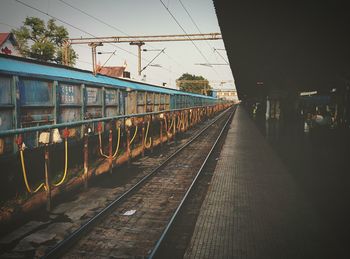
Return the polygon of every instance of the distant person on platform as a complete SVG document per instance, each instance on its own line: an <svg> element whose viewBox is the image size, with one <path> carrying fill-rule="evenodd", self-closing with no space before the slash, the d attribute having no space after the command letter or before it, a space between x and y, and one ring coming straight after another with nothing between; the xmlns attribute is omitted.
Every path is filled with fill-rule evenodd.
<svg viewBox="0 0 350 259"><path fill-rule="evenodd" d="M329 112L324 112L322 113L318 111L313 117L314 123L316 127L329 127L331 124L331 114L330 116Z"/></svg>

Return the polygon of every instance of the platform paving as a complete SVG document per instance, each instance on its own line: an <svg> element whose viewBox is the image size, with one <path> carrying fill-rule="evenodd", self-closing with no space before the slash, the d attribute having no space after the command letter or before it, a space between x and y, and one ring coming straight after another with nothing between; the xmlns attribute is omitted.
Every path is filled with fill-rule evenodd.
<svg viewBox="0 0 350 259"><path fill-rule="evenodd" d="M346 258L346 251L341 250L331 228L323 222L321 217L299 187L293 177L270 146L242 107L238 107L219 158L207 195L202 205L190 244L186 251L184 258L304 258Z"/></svg>

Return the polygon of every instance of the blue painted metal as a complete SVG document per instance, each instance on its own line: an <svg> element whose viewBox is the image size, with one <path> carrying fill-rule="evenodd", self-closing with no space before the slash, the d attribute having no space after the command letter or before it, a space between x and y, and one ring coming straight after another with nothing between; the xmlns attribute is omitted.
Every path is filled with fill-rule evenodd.
<svg viewBox="0 0 350 259"><path fill-rule="evenodd" d="M36 146L38 132L47 129L67 127L78 127L88 123L94 123L98 121L106 121L134 116L136 112L141 113L135 116L144 116L145 112L175 109L185 107L184 104L190 105L190 100L197 99L196 105L214 103L215 98L180 91L132 81L118 79L100 75L93 76L91 72L59 66L42 64L28 60L0 55L0 136L8 136L12 134L26 133L27 145ZM134 110L129 110L130 116L120 117L116 115L125 114L127 95L134 96ZM150 93L147 98L147 106L144 95L137 96L137 92ZM21 129L26 127L32 127L29 129ZM8 137L9 141L15 142Z"/></svg>
<svg viewBox="0 0 350 259"><path fill-rule="evenodd" d="M0 77L0 105L7 105L12 103L11 96L11 77Z"/></svg>
<svg viewBox="0 0 350 259"><path fill-rule="evenodd" d="M118 105L118 94L117 90L111 89L106 89L105 92L105 105Z"/></svg>
<svg viewBox="0 0 350 259"><path fill-rule="evenodd" d="M146 112L145 107L145 101L146 95L145 97L145 92L138 92L137 95L137 113L142 113Z"/></svg>
<svg viewBox="0 0 350 259"><path fill-rule="evenodd" d="M59 101L59 92L58 83L59 82L55 81L53 83L53 92L54 108L54 122L55 124L58 123L60 110Z"/></svg>
<svg viewBox="0 0 350 259"><path fill-rule="evenodd" d="M82 83L80 86L80 90L81 102L80 116L80 120L83 120L85 115L86 109L86 97L85 99L86 93L85 95L86 89L85 84ZM80 137L83 138L84 136L84 126L82 123L80 126Z"/></svg>
<svg viewBox="0 0 350 259"><path fill-rule="evenodd" d="M75 121L79 121L80 119L81 108L79 107L61 107L60 112L59 119L59 123L70 122Z"/></svg>
<svg viewBox="0 0 350 259"><path fill-rule="evenodd" d="M158 93L155 93L154 96L154 104L157 105L160 103L160 97Z"/></svg>
<svg viewBox="0 0 350 259"><path fill-rule="evenodd" d="M23 125L27 123L34 123L41 122L39 123L51 122L49 121L53 122L54 120L54 114L42 109L37 109L33 110L29 110L23 111L23 114L21 114L22 121L22 125Z"/></svg>
<svg viewBox="0 0 350 259"><path fill-rule="evenodd" d="M0 131L5 130L12 129L13 127L13 119L12 121L13 116L12 113L12 109L3 109L5 110L0 110Z"/></svg>
<svg viewBox="0 0 350 259"><path fill-rule="evenodd" d="M42 64L33 63L28 60L20 60L8 58L9 57L0 56L0 73L13 75L14 74L25 76L35 77L38 76L44 78L51 78L55 80L66 82L73 81L79 81L83 83L95 85L109 85L113 87L128 88L133 90L146 91L178 95L178 94L182 94L195 97L195 96L207 99L216 99L212 97L179 91L174 89L165 88L146 84L139 83L127 80L123 80L101 75L94 76L91 72L61 67L49 66Z"/></svg>
<svg viewBox="0 0 350 259"><path fill-rule="evenodd" d="M53 91L52 82L36 80L20 79L19 83L20 97L20 102L22 106L30 105L39 106L49 106L54 104L53 101Z"/></svg>
<svg viewBox="0 0 350 259"><path fill-rule="evenodd" d="M91 87L87 86L85 90L86 105L87 105L85 114L85 118L87 119L103 117L102 96L102 90L101 88Z"/></svg>
<svg viewBox="0 0 350 259"><path fill-rule="evenodd" d="M19 94L16 94L20 92L19 91L17 81L18 83L18 77L16 76L12 76L11 85L11 96L12 100L11 102L14 106L12 112L12 117L13 125L12 123L13 128L18 128L18 125L20 125L19 118L18 119L19 109ZM15 141L10 141L12 142L12 151L15 152L18 150L18 147ZM9 149L10 151L11 149L11 148Z"/></svg>
<svg viewBox="0 0 350 259"><path fill-rule="evenodd" d="M74 104L79 105L81 104L81 100L80 85L68 84L64 83L60 83L59 86L60 104Z"/></svg>
<svg viewBox="0 0 350 259"><path fill-rule="evenodd" d="M173 109L177 108L176 107L176 103L175 96L171 95L170 98L170 107Z"/></svg>
<svg viewBox="0 0 350 259"><path fill-rule="evenodd" d="M164 104L165 102L165 98L164 94L161 94L160 97L160 104Z"/></svg>
<svg viewBox="0 0 350 259"><path fill-rule="evenodd" d="M102 116L102 107L88 107L86 108L85 117L86 119L97 118L103 117Z"/></svg>
<svg viewBox="0 0 350 259"><path fill-rule="evenodd" d="M120 115L124 115L125 113L125 100L127 96L127 93L124 91L119 91L119 113Z"/></svg>
<svg viewBox="0 0 350 259"><path fill-rule="evenodd" d="M140 105L144 105L145 103L145 92L138 92L137 97L137 104Z"/></svg>
<svg viewBox="0 0 350 259"><path fill-rule="evenodd" d="M81 111L82 101L81 86L79 85L60 83L58 87L59 97L59 106L60 111L58 117L58 123L76 121L81 119Z"/></svg>
<svg viewBox="0 0 350 259"><path fill-rule="evenodd" d="M105 115L108 117L116 116L119 115L118 112L118 107L107 107L105 111Z"/></svg>
<svg viewBox="0 0 350 259"><path fill-rule="evenodd" d="M8 130L13 128L14 124L14 119L13 115L15 108L13 104L13 95L11 86L12 84L12 78L10 77L0 77L0 131ZM4 145L2 150L1 153L5 153L12 149L11 140L10 138L6 138L4 139L0 139L2 140Z"/></svg>
<svg viewBox="0 0 350 259"><path fill-rule="evenodd" d="M103 87L102 90L101 103L102 101L102 117L105 117L106 116L105 111L106 111L105 108L106 108L105 104L106 100L105 87Z"/></svg>
<svg viewBox="0 0 350 259"><path fill-rule="evenodd" d="M81 105L81 109L80 118L81 120L84 119L85 114L86 110L86 88L84 83L83 85L82 83L80 92L82 107ZM82 131L83 133L83 130Z"/></svg>
<svg viewBox="0 0 350 259"><path fill-rule="evenodd" d="M91 105L102 105L102 93L101 89L94 87L86 87L86 103L88 106Z"/></svg>
<svg viewBox="0 0 350 259"><path fill-rule="evenodd" d="M29 128L21 128L8 130L0 131L0 137L5 136L17 134L22 134L28 132L43 131L51 129L59 128L59 129L67 127L74 127L91 123L111 121L112 120L124 119L129 118L136 117L140 117L159 114L161 112L149 112L151 113L134 114L124 115L120 115L111 117L97 118L78 121L74 121L70 122L51 125L34 126ZM184 110L182 109L171 109L173 110L168 110L162 111L162 113L167 112L174 112ZM185 109L191 109L205 107L207 106L196 106L194 107L189 107Z"/></svg>

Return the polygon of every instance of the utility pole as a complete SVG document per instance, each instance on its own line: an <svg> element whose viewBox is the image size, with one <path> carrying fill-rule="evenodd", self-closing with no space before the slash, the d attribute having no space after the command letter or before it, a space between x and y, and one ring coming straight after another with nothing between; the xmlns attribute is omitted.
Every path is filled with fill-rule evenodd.
<svg viewBox="0 0 350 259"><path fill-rule="evenodd" d="M69 59L68 55L70 43L69 44L69 40L65 40L63 43L62 49L63 47L62 54L63 64L67 66L69 66Z"/></svg>
<svg viewBox="0 0 350 259"><path fill-rule="evenodd" d="M89 43L89 45L92 49L92 60L93 70L93 74L95 75L97 74L97 70L96 63L97 65L96 51L96 47L98 46L102 46L104 45L100 42L92 42L94 43Z"/></svg>
<svg viewBox="0 0 350 259"><path fill-rule="evenodd" d="M178 41L186 41L209 40L215 40L222 39L221 33L207 33L205 34L192 34L170 35L164 35L142 36L117 36L107 37L75 38L67 39L67 43L63 45L65 49L64 53L64 64L68 66L68 50L70 45L77 44L88 44L92 49L92 53L93 69L95 75L96 73L96 47L101 46L106 43L127 43L138 46L138 73L140 76L142 71L141 66L141 47L147 42L155 42Z"/></svg>
<svg viewBox="0 0 350 259"><path fill-rule="evenodd" d="M138 47L138 75L141 76L141 45L142 47L145 43L141 41L137 41L135 42L133 41L128 44L133 45L139 46Z"/></svg>

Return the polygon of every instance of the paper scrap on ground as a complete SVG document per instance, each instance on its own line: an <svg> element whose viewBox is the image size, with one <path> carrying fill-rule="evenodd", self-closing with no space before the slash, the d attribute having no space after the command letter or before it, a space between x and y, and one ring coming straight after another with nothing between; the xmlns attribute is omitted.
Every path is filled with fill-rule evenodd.
<svg viewBox="0 0 350 259"><path fill-rule="evenodd" d="M127 211L122 215L124 215L129 216L134 214L136 211L137 210L129 210Z"/></svg>

